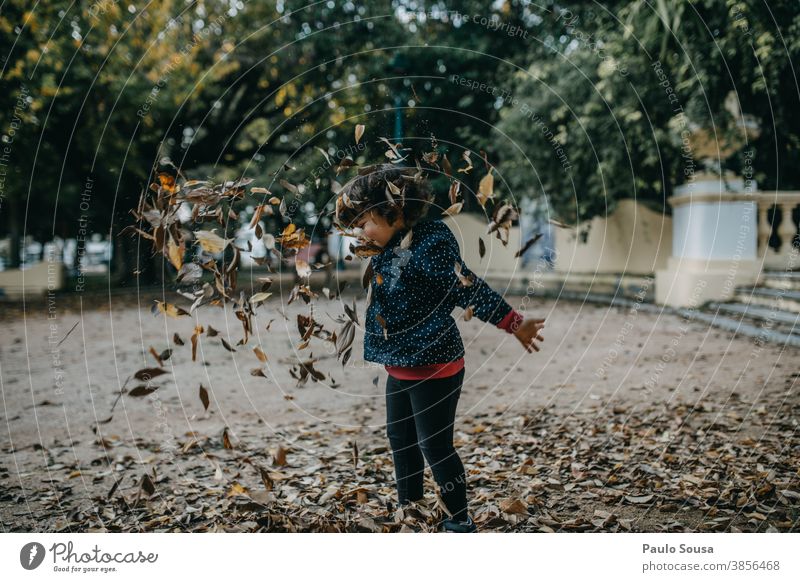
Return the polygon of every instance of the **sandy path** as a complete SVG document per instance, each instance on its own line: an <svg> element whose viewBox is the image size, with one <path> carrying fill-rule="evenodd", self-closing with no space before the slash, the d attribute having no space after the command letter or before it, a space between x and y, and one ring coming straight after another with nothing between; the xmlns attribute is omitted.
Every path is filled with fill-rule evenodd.
<svg viewBox="0 0 800 582"><path fill-rule="evenodd" d="M295 316L308 308L299 301L287 307L288 322L277 310L261 307L250 343L230 354L216 338L202 337L197 363L191 361L189 341L194 323L191 318L169 319L132 306L129 299L112 305L84 304L83 311L59 311L56 320L48 320L44 305L29 310L27 317L5 320L0 352L0 379L3 396L0 479L17 492L0 500L4 530L17 528L30 516L36 524L47 514L33 503L17 507L27 488L45 485L55 469L99 456L91 424L108 417L118 390L135 370L157 365L146 350L174 348L154 398L121 398L110 423L100 425L102 436L114 443L112 454L141 460L153 453L136 447L137 442L158 441L164 449L184 440L190 431L217 436L224 427L262 439L265 447L275 446L281 439L274 431L314 422L333 431L362 432L379 440L384 418L383 390L386 374L381 367L363 362L361 336L357 334L353 360L344 369L334 358L328 343L315 339L300 355L319 357L318 368L335 379L339 386L332 388L327 380L296 387L288 368L297 339ZM782 402L797 404L797 350L771 345L758 347L750 341L669 315L548 300L530 301L527 312L548 318L542 352L528 355L513 337L477 320L459 323L466 348L467 370L458 421L501 410L516 416L547 406L553 414L587 413L663 403L711 401L724 406L733 399L755 412ZM230 309L202 309L198 322L215 327L233 346L242 336L241 326ZM321 300L317 306L317 319L331 330L337 325L329 318L342 312L339 302ZM258 344L270 358L264 368L268 378L251 376L250 371L260 365L251 348ZM739 426L741 434L758 438L765 424L745 420ZM48 339L55 321L52 337L60 340L74 324L80 324L54 352ZM208 389L211 401L205 414L198 393L200 383ZM111 482L101 475L81 486L109 488ZM176 331L187 344L178 348L171 340Z"/></svg>

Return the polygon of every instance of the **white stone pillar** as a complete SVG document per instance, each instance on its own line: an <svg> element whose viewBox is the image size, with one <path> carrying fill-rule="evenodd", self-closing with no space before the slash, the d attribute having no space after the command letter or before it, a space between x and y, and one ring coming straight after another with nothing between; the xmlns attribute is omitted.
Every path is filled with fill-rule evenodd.
<svg viewBox="0 0 800 582"><path fill-rule="evenodd" d="M669 201L673 209L673 237L672 254L665 269L656 272L656 301L661 304L677 307L695 307L709 301L723 301L731 298L737 286L755 283L758 275L757 246L758 215L753 182L746 190L742 179L729 174L724 181L714 174L698 174L693 182L676 188L675 194Z"/></svg>

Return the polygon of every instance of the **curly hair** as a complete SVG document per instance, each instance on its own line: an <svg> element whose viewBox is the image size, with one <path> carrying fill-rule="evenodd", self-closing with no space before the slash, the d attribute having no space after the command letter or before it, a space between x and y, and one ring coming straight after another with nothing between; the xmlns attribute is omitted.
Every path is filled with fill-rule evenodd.
<svg viewBox="0 0 800 582"><path fill-rule="evenodd" d="M371 168L365 168L369 172L357 176L347 182L339 192L336 203L336 220L341 226L348 228L367 212L374 211L392 226L401 216L406 226L411 227L424 217L433 198L430 186L427 180L418 168L400 167L390 164L381 164Z"/></svg>

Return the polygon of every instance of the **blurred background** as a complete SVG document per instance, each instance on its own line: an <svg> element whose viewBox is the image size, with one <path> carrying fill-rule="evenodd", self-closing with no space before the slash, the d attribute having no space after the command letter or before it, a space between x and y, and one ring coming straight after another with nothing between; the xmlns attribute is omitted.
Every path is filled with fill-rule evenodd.
<svg viewBox="0 0 800 582"><path fill-rule="evenodd" d="M687 306L686 292L678 298L646 282L662 270L673 282L686 276L687 263L669 265L670 258L733 261L742 208L725 215L729 194L751 193L752 231L742 245L747 262L728 289L702 295L704 301L736 299L735 289L758 283L758 272L792 270L800 206L798 83L793 63L800 52L800 19L795 1L676 0L607 2L437 1L305 2L212 0L49 2L6 1L0 9L0 131L4 138L0 169L0 292L6 299L45 291L47 273L20 275L46 260L61 265L50 269L49 291L69 293L161 284L171 267L138 246L134 237L116 235L134 222L131 213L161 160L167 157L186 177L219 181L245 177L296 203L293 220L313 237L309 257L345 271L358 265L346 260L348 243L329 231L333 183L337 161L349 156L359 164L383 160L382 137L422 152L434 146L456 165L468 150L476 170L458 174L468 194L475 191L488 163L496 169L496 195L520 207L515 243L543 234L517 261L513 248L483 264L482 273L523 289L537 272L548 289L633 296L646 285L648 298L667 305ZM696 183L693 194L717 196L718 208L706 219L674 223L672 198ZM487 217L473 195L467 195L458 227L471 247ZM261 241L247 228L254 206L226 224L226 235L261 252ZM722 231L732 231L687 251L679 242ZM447 177L434 176L440 210L447 207ZM286 222L279 215L262 219L263 233L279 232ZM352 131L357 123L366 125L365 139L355 144ZM705 199L685 200L696 218ZM258 268L245 252L242 265Z"/></svg>

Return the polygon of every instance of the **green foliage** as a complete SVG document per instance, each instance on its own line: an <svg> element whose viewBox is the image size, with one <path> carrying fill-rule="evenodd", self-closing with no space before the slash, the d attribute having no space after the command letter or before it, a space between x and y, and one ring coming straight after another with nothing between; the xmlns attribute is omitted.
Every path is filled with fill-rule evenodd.
<svg viewBox="0 0 800 582"><path fill-rule="evenodd" d="M434 134L455 167L465 149L472 149L475 172L464 177L466 189L475 189L484 167L478 151L486 149L501 196L546 198L552 213L569 222L608 212L620 198L636 197L666 211L665 199L699 161L685 154L682 130L709 127L735 147L722 163L740 171L745 149L754 150L754 177L762 187L798 188L798 86L792 63L800 51L800 18L793 1L644 0L604 3L561 2L555 3L406 0L307 4L300 2L163 1L155 8L106 0L77 4L63 0L40 3L6 0L0 20L0 132L18 122L3 192L0 235L75 236L86 216L91 231L116 232L126 224L156 161L167 155L184 171L218 180L246 175L283 197L281 178L303 186L302 201L330 211L332 174L320 149L335 159L349 153L357 162L377 162L385 149L377 138L395 136L396 106L401 107L404 145L423 152ZM743 111L756 117L761 130L759 137L745 136L740 118L725 109L731 90L737 93ZM361 149L354 148L354 125L367 125ZM93 183L89 208L81 207L87 178ZM298 213L297 221L316 220L313 213ZM468 195L466 210L480 208ZM676 104L686 117L677 118Z"/></svg>
<svg viewBox="0 0 800 582"><path fill-rule="evenodd" d="M756 1L738 2L660 0L655 2L635 1L610 4L562 3L567 26L547 41L552 51L548 58L533 63L516 79L515 96L540 117L534 121L519 108L505 106L499 128L511 138L500 145L504 160L501 168L517 191L525 195L546 196L550 211L566 222L577 222L611 210L619 199L635 198L663 211L674 187L684 182L705 166L730 168L753 176L761 188L796 188L800 182L800 167L796 163L800 118L794 114L798 104L797 80L791 64L798 59L800 19L795 3L788 0L766 3ZM720 149L709 155L701 137L719 140ZM746 151L754 151L753 168L742 167ZM744 117L730 105L731 94L738 97ZM569 161L564 165L553 151L561 146ZM760 128L759 136L745 130L755 124ZM545 125L554 140L542 134Z"/></svg>

